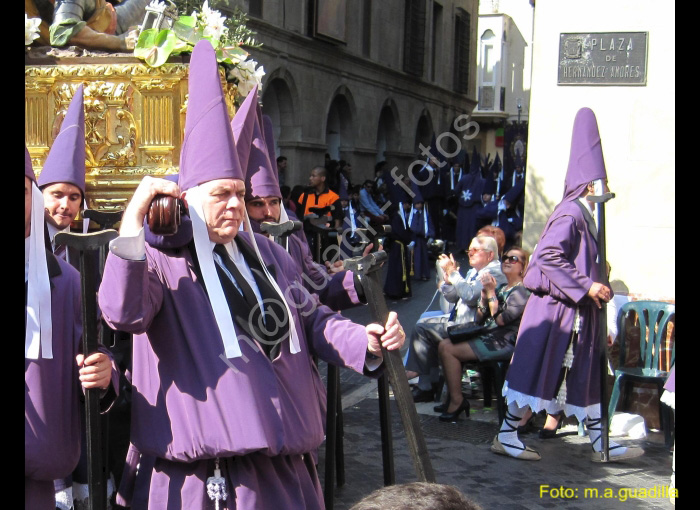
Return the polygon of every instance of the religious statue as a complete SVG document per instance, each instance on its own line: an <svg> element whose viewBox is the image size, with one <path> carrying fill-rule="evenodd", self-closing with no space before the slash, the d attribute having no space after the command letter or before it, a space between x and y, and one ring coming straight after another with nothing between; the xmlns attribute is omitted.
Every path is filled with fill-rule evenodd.
<svg viewBox="0 0 700 510"><path fill-rule="evenodd" d="M40 17L42 21L38 40L40 44L58 47L72 45L91 50L99 50L111 52L132 52L138 37L137 25L144 19L145 8L150 0L25 0L25 12L30 17Z"/></svg>

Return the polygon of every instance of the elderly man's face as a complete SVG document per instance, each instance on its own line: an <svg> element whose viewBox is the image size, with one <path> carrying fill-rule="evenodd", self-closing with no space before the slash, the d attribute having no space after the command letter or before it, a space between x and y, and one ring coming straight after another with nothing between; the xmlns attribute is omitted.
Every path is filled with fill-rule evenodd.
<svg viewBox="0 0 700 510"><path fill-rule="evenodd" d="M477 270L480 270L487 266L494 258L494 254L493 253L482 248L478 241L472 241L468 250L469 262L470 265Z"/></svg>
<svg viewBox="0 0 700 510"><path fill-rule="evenodd" d="M275 196L269 196L271 197L259 198L255 198L246 202L246 209L250 219L260 222L279 222L281 211L280 198Z"/></svg>
<svg viewBox="0 0 700 510"><path fill-rule="evenodd" d="M64 182L54 183L43 188L42 193L44 198L45 216L47 223L60 230L67 228L75 218L80 210L82 198L82 192L77 186Z"/></svg>
<svg viewBox="0 0 700 510"><path fill-rule="evenodd" d="M244 218L245 210L244 198L245 194L245 186L243 181L238 179L216 179L199 185L203 193L202 206L205 220L210 240L218 244L226 244L234 239ZM186 191L184 197L186 198Z"/></svg>

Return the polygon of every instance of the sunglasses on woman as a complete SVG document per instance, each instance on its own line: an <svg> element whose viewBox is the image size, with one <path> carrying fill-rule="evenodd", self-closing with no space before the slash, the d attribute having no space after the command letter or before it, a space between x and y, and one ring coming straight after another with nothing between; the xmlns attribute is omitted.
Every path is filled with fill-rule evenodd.
<svg viewBox="0 0 700 510"><path fill-rule="evenodd" d="M503 257L503 262L508 262L513 263L518 262L522 262L522 261L519 257L514 255L510 255L510 256L507 255Z"/></svg>

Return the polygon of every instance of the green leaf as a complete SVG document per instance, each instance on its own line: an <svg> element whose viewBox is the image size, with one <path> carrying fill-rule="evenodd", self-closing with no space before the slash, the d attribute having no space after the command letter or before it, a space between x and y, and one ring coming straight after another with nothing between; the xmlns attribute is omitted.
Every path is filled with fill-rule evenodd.
<svg viewBox="0 0 700 510"><path fill-rule="evenodd" d="M173 25L173 30L177 37L193 45L201 38L201 30L198 30L196 26L196 19L191 16L182 16Z"/></svg>
<svg viewBox="0 0 700 510"><path fill-rule="evenodd" d="M172 51L170 55L178 55L182 53L189 52L193 51L194 46L185 41L178 38Z"/></svg>
<svg viewBox="0 0 700 510"><path fill-rule="evenodd" d="M166 62L175 47L177 42L177 38L172 30L165 29L156 32L156 29L147 29L142 32L133 52L136 57L144 59L149 66L154 67L158 67Z"/></svg>
<svg viewBox="0 0 700 510"><path fill-rule="evenodd" d="M142 31L139 35L134 51L136 56L138 56L137 51L141 49L151 48L154 44L157 33L156 29L151 28Z"/></svg>
<svg viewBox="0 0 700 510"><path fill-rule="evenodd" d="M179 16L178 20L175 21L175 25L181 24L190 27L194 27L196 24L196 20L194 16Z"/></svg>
<svg viewBox="0 0 700 510"><path fill-rule="evenodd" d="M247 58L248 54L246 51L239 47L235 46L225 46L227 47L222 47L217 50L217 58L219 62L225 62L231 64L236 64L241 62Z"/></svg>

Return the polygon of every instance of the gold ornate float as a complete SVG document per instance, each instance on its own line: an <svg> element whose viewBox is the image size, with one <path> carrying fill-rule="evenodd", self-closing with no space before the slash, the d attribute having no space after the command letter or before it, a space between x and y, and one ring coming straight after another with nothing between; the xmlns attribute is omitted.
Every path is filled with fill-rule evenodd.
<svg viewBox="0 0 700 510"><path fill-rule="evenodd" d="M75 90L80 84L84 84L86 164L86 196L89 208L106 211L122 210L143 176L148 175L159 176L178 172L180 152L183 135L187 100L189 63L187 57L178 57L158 68L153 68L132 57L116 57L109 55L60 59L56 58L25 59L25 138L35 171L39 175ZM235 86L225 81L224 70L219 68L230 116L235 112L234 102Z"/></svg>

